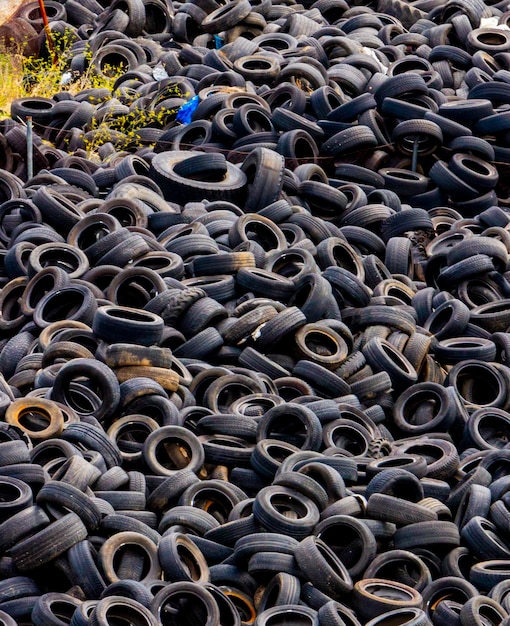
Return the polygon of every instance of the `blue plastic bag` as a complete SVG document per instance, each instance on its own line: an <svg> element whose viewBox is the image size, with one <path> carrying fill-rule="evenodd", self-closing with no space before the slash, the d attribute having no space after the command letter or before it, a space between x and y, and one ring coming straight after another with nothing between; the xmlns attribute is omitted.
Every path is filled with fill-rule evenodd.
<svg viewBox="0 0 510 626"><path fill-rule="evenodd" d="M187 124L191 123L193 114L197 108L199 103L199 96L195 95L195 96L181 106L178 111L176 117L177 121L183 124Z"/></svg>

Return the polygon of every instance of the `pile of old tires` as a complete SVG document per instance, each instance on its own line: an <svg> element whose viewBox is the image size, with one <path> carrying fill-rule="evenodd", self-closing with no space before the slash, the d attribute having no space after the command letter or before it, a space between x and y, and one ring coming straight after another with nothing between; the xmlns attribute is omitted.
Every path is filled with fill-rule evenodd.
<svg viewBox="0 0 510 626"><path fill-rule="evenodd" d="M0 121L0 625L184 626L493 626L510 624L510 218L507 180L510 161L510 39L508 3L471 0L292 1L46 0L51 32L73 37L69 79L123 65L113 91L97 88L15 100L10 118ZM12 22L0 27L0 39L22 41L26 53L44 53L44 28L34 1ZM33 176L28 177L27 118L34 120ZM120 119L147 119L130 135Z"/></svg>

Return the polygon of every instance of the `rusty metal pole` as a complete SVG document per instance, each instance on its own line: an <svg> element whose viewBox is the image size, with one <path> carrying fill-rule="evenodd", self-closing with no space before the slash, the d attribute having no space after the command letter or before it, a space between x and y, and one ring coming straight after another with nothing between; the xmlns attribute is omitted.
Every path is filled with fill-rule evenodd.
<svg viewBox="0 0 510 626"><path fill-rule="evenodd" d="M58 57L56 53L54 45L51 31L44 4L44 0L38 0L41 14L48 43L49 50L52 54L53 58L53 64L56 65L58 61Z"/></svg>

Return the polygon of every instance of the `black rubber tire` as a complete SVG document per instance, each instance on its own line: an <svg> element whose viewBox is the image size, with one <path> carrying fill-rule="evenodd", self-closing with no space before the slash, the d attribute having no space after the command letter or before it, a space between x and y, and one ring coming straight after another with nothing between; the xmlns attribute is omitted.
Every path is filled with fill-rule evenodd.
<svg viewBox="0 0 510 626"><path fill-rule="evenodd" d="M120 392L119 383L113 371L102 363L92 359L85 359L77 358L70 361L60 368L56 375L51 394L52 399L65 405L77 411L79 415L92 416L100 421L111 416L118 406L120 401ZM85 378L92 384L97 386L98 394L93 392L89 397L90 405L83 408L81 390L76 388L73 381L80 377ZM74 423L75 428L79 425Z"/></svg>
<svg viewBox="0 0 510 626"><path fill-rule="evenodd" d="M247 179L241 169L225 160L225 169L218 172L212 181L197 179L193 175L187 176L178 174L175 169L177 165L188 159L196 158L195 153L176 150L172 152L160 152L151 160L150 175L160 187L166 199L171 201L184 192L189 200L198 202L204 199L212 201L229 199L235 203L243 199Z"/></svg>
<svg viewBox="0 0 510 626"><path fill-rule="evenodd" d="M330 548L320 539L312 536L311 536L302 540L296 548L294 554L301 570L314 585L323 592L334 599L341 597L350 592L352 588L352 580L346 568L340 560Z"/></svg>
<svg viewBox="0 0 510 626"><path fill-rule="evenodd" d="M107 306L99 307L95 313L92 326L95 333L101 338L111 343L121 343L129 340L130 337L136 335L137 341L143 345L150 346L158 343L162 340L164 322L160 316L148 311L143 312L130 307L109 305L111 306Z"/></svg>
<svg viewBox="0 0 510 626"><path fill-rule="evenodd" d="M283 157L272 150L262 147L253 149L242 162L241 169L247 180L247 189L245 209L246 212L256 212L274 202L278 200L283 186L283 179L285 163Z"/></svg>
<svg viewBox="0 0 510 626"><path fill-rule="evenodd" d="M157 592L151 604L151 612L155 616L158 623L162 620L161 614L165 612L169 607L178 611L186 611L181 616L189 615L190 610L204 626L213 626L219 622L220 617L218 605L212 594L203 587L187 581L181 581L174 583L170 583Z"/></svg>
<svg viewBox="0 0 510 626"><path fill-rule="evenodd" d="M21 572L30 571L52 561L78 542L84 540L87 536L87 530L76 513L69 513L31 536L20 541L9 550L17 569Z"/></svg>
<svg viewBox="0 0 510 626"><path fill-rule="evenodd" d="M308 536L319 519L319 511L315 503L292 490L283 487L271 486L263 489L258 493L253 506L253 510L256 520L264 527L269 529L273 532L282 532L298 539ZM279 502L285 500L287 505L291 502L297 513L296 519L287 518L278 508Z"/></svg>

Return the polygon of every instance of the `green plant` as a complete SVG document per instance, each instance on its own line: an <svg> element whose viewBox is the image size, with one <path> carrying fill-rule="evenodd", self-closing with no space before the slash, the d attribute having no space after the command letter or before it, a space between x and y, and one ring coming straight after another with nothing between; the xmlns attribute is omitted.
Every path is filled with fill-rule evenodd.
<svg viewBox="0 0 510 626"><path fill-rule="evenodd" d="M119 113L119 107L109 106L109 99L120 95L115 89L117 81L127 69L122 65L115 66L104 64L98 68L90 45L77 51L73 45L77 39L72 31L54 34L55 56L46 45L38 56L23 56L21 47L11 47L0 52L0 79L3 87L0 93L0 111L4 117L9 116L11 102L17 98L33 96L50 98L57 92L68 91L73 95L89 89L103 89L107 95L90 94L87 101L98 106L97 113L81 136L82 148L86 150L90 158L97 158L98 148L111 141L116 150L131 150L145 145L152 146L154 134L146 129L163 129L174 120L179 107L165 106L165 100L171 98L184 101L188 94L183 94L178 85L168 84L151 105L147 106L141 98L138 106L139 95L134 90L131 96L124 92L121 99L124 105ZM83 55L84 70L80 73L71 72L71 60L76 53ZM69 147L68 141L63 143Z"/></svg>
<svg viewBox="0 0 510 626"><path fill-rule="evenodd" d="M21 54L6 50L0 52L0 79L2 87L0 91L0 110L3 117L9 117L10 113L10 106L12 101L18 98L30 95L25 78L25 59Z"/></svg>
<svg viewBox="0 0 510 626"><path fill-rule="evenodd" d="M0 78L2 85L0 92L0 111L4 117L9 116L10 104L14 99L31 96L42 97L51 97L57 92L66 90L74 95L85 89L92 88L106 88L112 92L116 79L125 71L123 67L112 67L104 68L102 73L95 72L92 60L92 53L88 45L84 53L87 64L86 70L82 73L77 75L70 73L70 68L76 36L72 31L67 30L62 33L53 33L53 44L56 52L54 56L46 43L38 56L24 56L23 51L23 44L13 42L0 50Z"/></svg>
<svg viewBox="0 0 510 626"><path fill-rule="evenodd" d="M167 108L163 106L154 107L136 106L136 101L133 101L129 112L117 114L115 107L103 116L93 117L92 121L83 136L83 147L87 151L89 158L93 158L99 147L109 142L113 143L118 150L127 150L136 149L143 146L153 147L155 142L146 138L147 133L142 132L146 129L162 129L174 120L178 108ZM177 97L183 97L180 91L176 85L173 91Z"/></svg>

